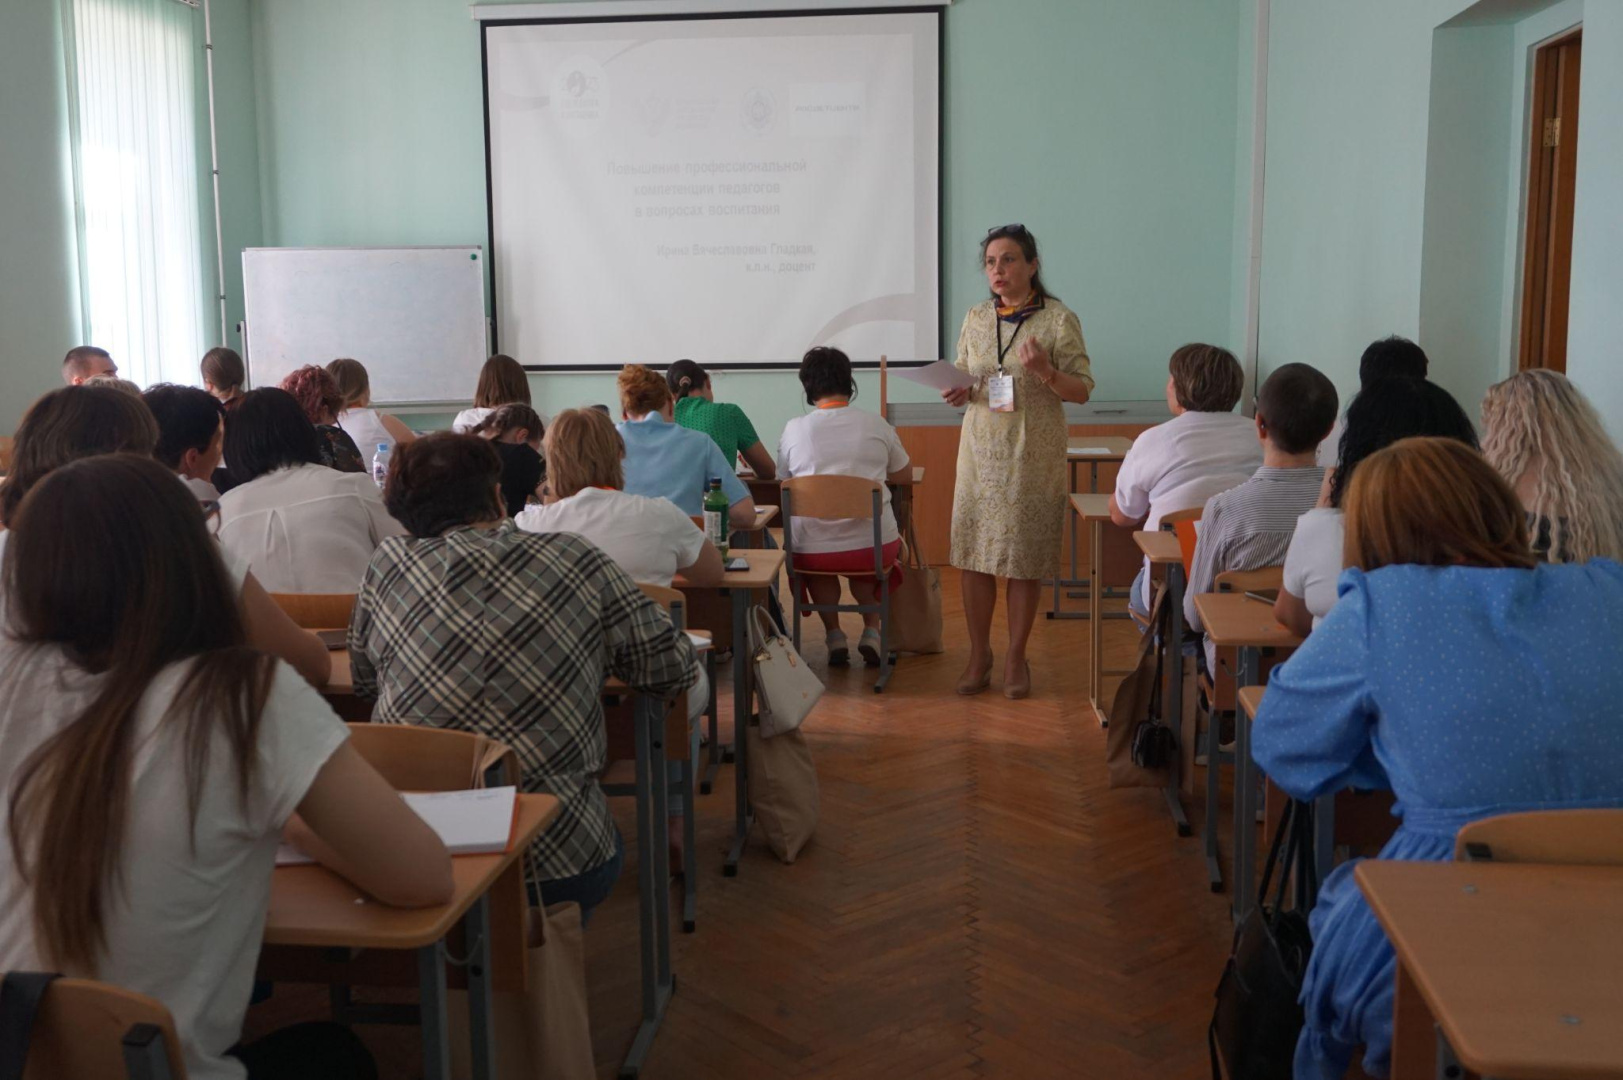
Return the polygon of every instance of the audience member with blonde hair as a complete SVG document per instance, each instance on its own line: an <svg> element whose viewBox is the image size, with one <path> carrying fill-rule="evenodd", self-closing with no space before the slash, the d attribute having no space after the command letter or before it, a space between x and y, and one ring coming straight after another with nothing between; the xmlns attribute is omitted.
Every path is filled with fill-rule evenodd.
<svg viewBox="0 0 1623 1080"><path fill-rule="evenodd" d="M1525 513L1510 485L1474 449L1455 439L1429 437L1400 440L1361 462L1344 498L1348 569L1340 578L1341 599L1293 656L1274 671L1255 723L1252 749L1260 769L1294 799L1309 800L1349 787L1393 791L1400 824L1380 858L1446 861L1460 827L1483 816L1544 809L1623 806L1623 671L1615 644L1623 635L1623 567L1606 558L1570 565L1542 563L1531 554ZM1395 960L1346 863L1328 876L1310 918L1314 948L1302 991L1306 1023L1297 1047L1296 1077L1341 1077L1358 1045L1365 1046L1364 1068L1370 1075L1387 1076L1391 1051Z"/></svg>
<svg viewBox="0 0 1623 1080"><path fill-rule="evenodd" d="M500 406L513 403L532 405L532 396L527 374L517 360L505 354L497 354L490 357L483 366L476 387L473 407L460 412L453 420L452 431L459 434L472 433L473 428Z"/></svg>
<svg viewBox="0 0 1623 1080"><path fill-rule="evenodd" d="M687 516L696 517L703 514L703 500L711 481L719 479L730 508L729 521L732 529L750 528L755 520L754 502L733 467L709 435L677 426L673 421L674 400L665 379L646 366L628 364L617 377L623 421L617 426L625 444L625 490L633 494L670 499Z"/></svg>
<svg viewBox="0 0 1623 1080"><path fill-rule="evenodd" d="M1607 435L1599 415L1580 391L1563 375L1543 368L1523 371L1491 387L1482 402L1483 454L1516 491L1527 514L1535 554L1552 562L1582 562L1594 557L1623 558L1623 456Z"/></svg>
<svg viewBox="0 0 1623 1080"><path fill-rule="evenodd" d="M342 404L336 416L336 424L353 440L368 468L380 445L398 447L410 442L417 436L396 416L380 412L372 407L369 375L363 363L351 358L339 358L328 363L326 370L340 396Z"/></svg>
<svg viewBox="0 0 1623 1080"><path fill-rule="evenodd" d="M547 427L538 413L527 404L511 403L497 408L467 432L485 439L495 448L502 462L501 489L508 516L515 516L523 511L531 495L539 498L546 479L546 463L542 453L542 442Z"/></svg>

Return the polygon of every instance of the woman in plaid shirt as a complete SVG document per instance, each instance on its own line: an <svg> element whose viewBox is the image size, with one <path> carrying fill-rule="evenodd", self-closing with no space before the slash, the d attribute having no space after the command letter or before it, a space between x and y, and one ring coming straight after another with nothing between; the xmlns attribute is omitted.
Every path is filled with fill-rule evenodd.
<svg viewBox="0 0 1623 1080"><path fill-rule="evenodd" d="M696 670L691 644L613 560L577 535L524 533L506 518L499 491L500 461L488 443L474 436L438 433L397 449L387 482L385 505L412 535L388 539L376 551L357 597L348 638L357 694L376 699L376 722L422 724L481 733L514 748L522 767L524 791L551 793L563 803L560 816L532 845L528 867L533 902L550 904L574 900L587 912L606 897L621 869L624 848L597 780L607 755L600 687L610 674L645 694L669 700L688 689Z"/></svg>

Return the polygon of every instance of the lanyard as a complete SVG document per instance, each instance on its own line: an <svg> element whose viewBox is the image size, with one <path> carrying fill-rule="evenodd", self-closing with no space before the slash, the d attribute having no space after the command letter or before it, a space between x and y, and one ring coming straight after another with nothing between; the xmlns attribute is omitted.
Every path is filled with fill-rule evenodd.
<svg viewBox="0 0 1623 1080"><path fill-rule="evenodd" d="M1006 354L1013 346L1024 323L1024 319L1017 323L1007 345L1003 343L1001 332L1002 318L994 311L998 347L997 356L999 374L1002 374Z"/></svg>

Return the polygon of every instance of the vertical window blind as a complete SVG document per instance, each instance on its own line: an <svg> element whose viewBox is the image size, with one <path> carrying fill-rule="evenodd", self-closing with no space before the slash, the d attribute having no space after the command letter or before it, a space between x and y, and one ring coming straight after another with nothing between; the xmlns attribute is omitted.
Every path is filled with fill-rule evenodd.
<svg viewBox="0 0 1623 1080"><path fill-rule="evenodd" d="M178 0L71 0L69 35L72 142L78 217L79 261L86 342L110 350L124 376L144 386L163 381L195 383L204 346L206 312L199 184L197 75L201 49L194 8Z"/></svg>

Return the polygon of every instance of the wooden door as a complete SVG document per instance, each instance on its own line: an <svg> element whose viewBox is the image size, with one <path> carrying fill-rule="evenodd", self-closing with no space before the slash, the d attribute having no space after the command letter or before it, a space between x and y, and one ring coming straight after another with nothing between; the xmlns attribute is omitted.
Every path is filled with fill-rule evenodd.
<svg viewBox="0 0 1623 1080"><path fill-rule="evenodd" d="M1535 53L1530 118L1526 227L1519 360L1521 369L1543 367L1565 372L1575 170L1577 151L1581 28L1539 47Z"/></svg>

